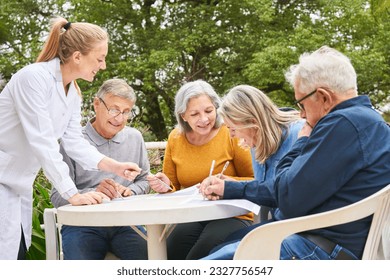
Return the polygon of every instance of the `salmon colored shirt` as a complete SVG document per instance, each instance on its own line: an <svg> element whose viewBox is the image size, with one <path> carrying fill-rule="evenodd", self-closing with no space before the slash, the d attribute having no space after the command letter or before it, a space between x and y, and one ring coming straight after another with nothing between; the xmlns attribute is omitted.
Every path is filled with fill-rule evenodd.
<svg viewBox="0 0 390 280"><path fill-rule="evenodd" d="M215 160L213 176L220 173L226 161L230 161L228 168L224 171L224 175L230 176L238 180L253 180L254 176L251 159L250 150L244 148L239 145L239 139L230 137L228 128L223 124L214 138L204 145L197 146L189 143L184 134L175 129L169 135L165 152L163 166L163 172L170 179L172 187L176 190L187 188L203 181L209 174L212 160ZM253 220L253 212L237 218L249 220Z"/></svg>

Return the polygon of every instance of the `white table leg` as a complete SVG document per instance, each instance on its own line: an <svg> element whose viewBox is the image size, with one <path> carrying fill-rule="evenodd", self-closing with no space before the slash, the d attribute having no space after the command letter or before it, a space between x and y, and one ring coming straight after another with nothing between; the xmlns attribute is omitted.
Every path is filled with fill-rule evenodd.
<svg viewBox="0 0 390 280"><path fill-rule="evenodd" d="M147 233L148 258L151 260L166 260L167 258L167 253L166 240L164 237L160 242L159 240L164 228L164 225L146 225Z"/></svg>

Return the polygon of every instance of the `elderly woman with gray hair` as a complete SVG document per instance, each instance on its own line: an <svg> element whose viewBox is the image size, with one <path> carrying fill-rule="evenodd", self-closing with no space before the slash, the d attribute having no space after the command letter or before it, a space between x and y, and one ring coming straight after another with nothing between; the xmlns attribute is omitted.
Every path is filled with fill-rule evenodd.
<svg viewBox="0 0 390 280"><path fill-rule="evenodd" d="M211 163L215 159L214 174L220 173L226 162L231 162L223 174L237 180L253 180L250 151L241 147L238 139L231 138L228 129L217 112L220 105L220 99L211 85L204 81L198 80L183 85L176 94L175 101L175 112L178 124L169 136L163 164L163 173L158 173L154 176L150 175L148 179L152 189L159 193L165 193L171 191L160 180L171 186L174 191L187 188L196 184L208 177ZM243 216L218 220L188 223L177 225L167 241L168 251L168 259L198 259L206 256L213 247L221 243L229 234L252 224L253 218L253 212Z"/></svg>

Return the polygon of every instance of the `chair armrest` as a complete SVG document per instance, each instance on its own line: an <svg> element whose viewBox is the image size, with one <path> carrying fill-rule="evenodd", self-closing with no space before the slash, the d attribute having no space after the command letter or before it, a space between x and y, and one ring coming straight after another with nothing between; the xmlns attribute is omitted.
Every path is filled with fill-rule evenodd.
<svg viewBox="0 0 390 280"><path fill-rule="evenodd" d="M389 219L389 186L385 188L373 195L367 198L350 205L341 208L326 212L302 217L273 222L259 227L248 233L241 241L233 259L259 259L278 260L280 257L280 250L282 241L287 237L293 234L305 231L332 226L358 220L375 213L371 226L368 241L370 250L366 252L366 247L363 258L373 258L378 249L380 238L376 238L379 233L381 237L381 233L375 232L379 230L382 231L384 224ZM379 209L378 213L375 212Z"/></svg>

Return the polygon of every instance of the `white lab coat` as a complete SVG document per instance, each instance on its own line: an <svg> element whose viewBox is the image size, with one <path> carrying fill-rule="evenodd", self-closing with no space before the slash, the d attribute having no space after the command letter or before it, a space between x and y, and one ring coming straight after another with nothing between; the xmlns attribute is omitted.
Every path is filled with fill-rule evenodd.
<svg viewBox="0 0 390 280"><path fill-rule="evenodd" d="M19 71L13 76L0 95L0 259L16 259L20 242L22 223L27 249L31 243L32 203L32 188L34 180L40 168L44 170L45 174L62 196L67 199L77 193L75 185L69 176L68 166L63 162L59 149L58 141L61 140L67 153L87 170L97 169L97 164L104 156L86 141L82 135L80 121L81 99L73 83L72 83L66 96L63 86L59 59L55 58L49 62L35 63L25 67Z"/></svg>

